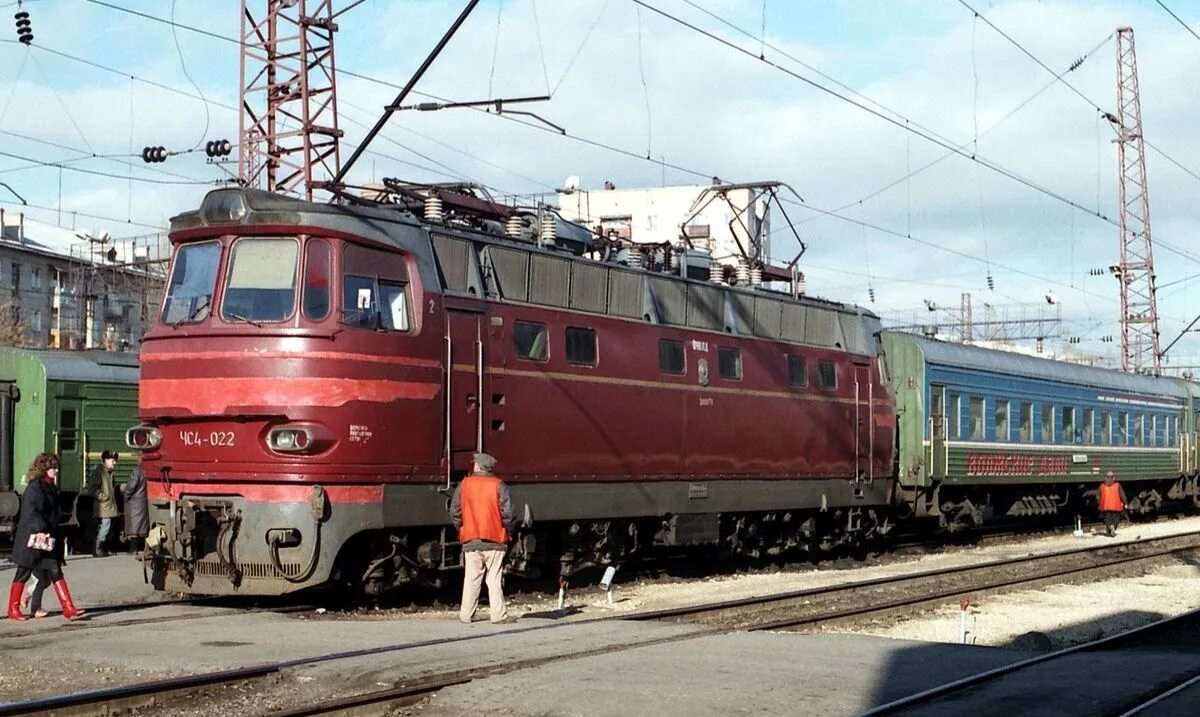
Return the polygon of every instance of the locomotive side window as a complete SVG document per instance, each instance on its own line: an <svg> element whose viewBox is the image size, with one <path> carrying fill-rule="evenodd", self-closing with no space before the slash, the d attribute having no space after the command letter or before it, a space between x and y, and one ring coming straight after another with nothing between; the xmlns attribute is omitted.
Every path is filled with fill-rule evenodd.
<svg viewBox="0 0 1200 717"><path fill-rule="evenodd" d="M685 370L684 348L681 342L664 339L660 339L659 344L659 361L660 371L672 374L683 374Z"/></svg>
<svg viewBox="0 0 1200 717"><path fill-rule="evenodd" d="M181 246L176 252L161 315L162 323L177 324L201 321L207 318L210 310L221 251L221 245L214 240Z"/></svg>
<svg viewBox="0 0 1200 717"><path fill-rule="evenodd" d="M789 382L792 387L803 387L808 385L807 366L804 357L798 356L787 356L788 364Z"/></svg>
<svg viewBox="0 0 1200 717"><path fill-rule="evenodd" d="M343 265L341 319L346 326L375 330L408 331L411 325L408 275L404 257L399 254L348 244L343 252Z"/></svg>
<svg viewBox="0 0 1200 717"><path fill-rule="evenodd" d="M825 360L818 360L818 386L822 389L836 389L837 385L837 377L836 366L833 361Z"/></svg>
<svg viewBox="0 0 1200 717"><path fill-rule="evenodd" d="M305 317L315 321L323 319L328 316L330 307L331 251L329 244L322 240L312 240L308 243L303 294L303 312Z"/></svg>
<svg viewBox="0 0 1200 717"><path fill-rule="evenodd" d="M568 362L574 364L592 366L597 365L597 343L595 331L587 328L567 327L565 335L566 345L565 355Z"/></svg>
<svg viewBox="0 0 1200 717"><path fill-rule="evenodd" d="M548 357L547 328L543 325L518 321L514 323L513 332L514 344L517 356L523 359L545 361Z"/></svg>
<svg viewBox="0 0 1200 717"><path fill-rule="evenodd" d="M295 299L299 246L296 240L288 238L245 238L234 243L220 315L225 320L246 322L263 321L282 321L293 314Z"/></svg>
<svg viewBox="0 0 1200 717"><path fill-rule="evenodd" d="M719 374L721 378L733 380L741 380L742 376L742 363L739 349L730 347L718 347L718 362Z"/></svg>

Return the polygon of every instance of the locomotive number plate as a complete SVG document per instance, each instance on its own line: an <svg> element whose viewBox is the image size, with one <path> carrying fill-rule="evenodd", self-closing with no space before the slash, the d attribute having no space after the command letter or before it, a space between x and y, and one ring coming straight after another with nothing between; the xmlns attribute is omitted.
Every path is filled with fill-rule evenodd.
<svg viewBox="0 0 1200 717"><path fill-rule="evenodd" d="M235 443L235 434L231 431L214 431L206 432L194 430L181 430L179 434L181 442L186 446L197 447L233 447Z"/></svg>

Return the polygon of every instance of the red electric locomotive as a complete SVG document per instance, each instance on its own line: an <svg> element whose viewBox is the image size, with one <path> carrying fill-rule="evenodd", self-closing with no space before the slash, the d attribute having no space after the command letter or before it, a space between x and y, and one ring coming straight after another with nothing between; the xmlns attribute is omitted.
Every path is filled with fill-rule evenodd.
<svg viewBox="0 0 1200 717"><path fill-rule="evenodd" d="M886 531L895 451L895 400L883 378L878 319L860 308L698 278L692 251L658 269L635 245L618 246L547 211L507 207L459 188L392 185L376 201L322 205L237 187L212 191L198 209L172 219L173 260L161 314L142 345L141 424L128 433L148 476L152 526L147 555L158 588L197 594L277 594L337 581L375 592L458 567L458 546L447 516L448 493L479 449L496 456L520 517L509 569L522 573L609 563L647 546L709 545L746 555L855 541Z"/></svg>

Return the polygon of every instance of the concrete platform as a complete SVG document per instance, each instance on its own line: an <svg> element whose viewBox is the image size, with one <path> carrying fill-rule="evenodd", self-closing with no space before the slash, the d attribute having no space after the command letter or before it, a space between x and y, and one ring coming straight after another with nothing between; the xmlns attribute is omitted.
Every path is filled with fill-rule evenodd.
<svg viewBox="0 0 1200 717"><path fill-rule="evenodd" d="M175 604L134 607L117 612L94 609L104 604L160 601L163 597L142 583L140 565L130 556L72 559L65 568L79 603L94 610L92 619L71 624L56 616L22 623L0 620L0 702L178 675L386 646L386 653L286 669L278 688L285 692L319 694L372 691L427 674L506 663L515 658L553 658L549 663L442 690L421 707L421 714L442 717L472 713L510 715L651 715L683 713L694 715L796 714L849 715L972 674L1038 654L1017 649L976 647L841 634L747 633L712 635L688 625L620 621L570 622L530 616L513 625L459 624L456 620L388 613L384 616L257 612L229 604L218 607ZM1073 660L965 694L919 714L1035 715L1092 714L1099 701L1110 704L1155 681L1200 668L1200 653L1145 649L1135 653L1080 654ZM1173 715L1172 705L1196 705L1180 696L1154 714ZM0 567L0 580L12 573ZM51 593L46 607L57 607Z"/></svg>

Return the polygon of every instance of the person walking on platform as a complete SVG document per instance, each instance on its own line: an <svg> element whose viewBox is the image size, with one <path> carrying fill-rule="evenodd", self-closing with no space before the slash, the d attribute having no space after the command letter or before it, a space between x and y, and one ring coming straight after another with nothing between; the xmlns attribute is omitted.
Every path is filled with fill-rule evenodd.
<svg viewBox="0 0 1200 717"><path fill-rule="evenodd" d="M469 625L478 606L481 583L486 580L490 609L490 621L494 624L512 623L517 619L508 616L504 600L502 585L503 562L514 525L514 515L508 488L493 472L497 460L486 453L475 453L472 471L454 491L450 508L452 524L459 531L464 569L464 580L459 620Z"/></svg>
<svg viewBox="0 0 1200 717"><path fill-rule="evenodd" d="M144 540L149 531L148 504L145 479L140 460L133 470L124 490L124 526L123 537L130 542L132 550L134 540Z"/></svg>
<svg viewBox="0 0 1200 717"><path fill-rule="evenodd" d="M89 477L87 488L89 493L93 496L95 514L100 520L93 551L93 557L105 557L109 554L104 545L111 531L113 522L120 514L117 501L114 475L118 452L106 450L101 454L101 463L94 469Z"/></svg>
<svg viewBox="0 0 1200 717"><path fill-rule="evenodd" d="M20 601L26 584L33 574L37 573L39 586L52 585L59 600L64 617L72 621L85 615L84 611L75 606L61 567L65 560L59 528L61 513L57 483L59 464L57 456L50 453L41 453L35 458L27 474L27 485L22 497L11 560L17 567L10 590L7 617L12 620L26 621ZM35 589L30 607L36 611L40 608L40 593Z"/></svg>
<svg viewBox="0 0 1200 717"><path fill-rule="evenodd" d="M1115 536L1116 528L1124 512L1127 499L1126 495L1120 483L1115 480L1114 472L1110 470L1106 474L1104 483L1099 487L1098 494L1099 511L1106 528L1106 536L1111 537Z"/></svg>

